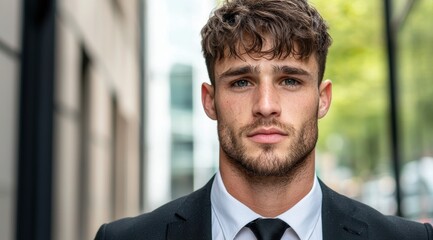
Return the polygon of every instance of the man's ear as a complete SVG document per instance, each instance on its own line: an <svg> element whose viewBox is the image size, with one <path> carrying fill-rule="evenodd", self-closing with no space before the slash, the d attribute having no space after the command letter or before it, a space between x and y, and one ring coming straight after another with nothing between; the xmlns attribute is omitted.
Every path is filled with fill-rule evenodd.
<svg viewBox="0 0 433 240"><path fill-rule="evenodd" d="M332 84L331 80L328 80L328 79L324 81L323 80L319 87L319 100L318 117L319 119L324 117L327 113L330 107L332 98Z"/></svg>
<svg viewBox="0 0 433 240"><path fill-rule="evenodd" d="M207 116L213 120L217 120L217 116L215 108L215 91L214 86L207 83L203 83L202 86L201 90L202 100L202 104L205 112Z"/></svg>

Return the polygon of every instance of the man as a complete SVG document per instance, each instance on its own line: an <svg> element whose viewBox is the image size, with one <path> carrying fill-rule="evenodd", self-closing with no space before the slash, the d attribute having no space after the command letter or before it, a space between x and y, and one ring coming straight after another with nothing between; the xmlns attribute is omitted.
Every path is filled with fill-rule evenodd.
<svg viewBox="0 0 433 240"><path fill-rule="evenodd" d="M202 46L211 84L202 83L202 101L204 109L209 118L217 121L220 145L219 170L205 187L189 195L166 204L153 212L103 225L98 232L96 239L237 239L316 239L332 240L379 239L433 239L433 230L431 225L412 222L395 217L387 217L368 207L338 194L319 181L315 174L315 148L318 132L317 121L326 115L331 103L332 86L329 80L322 81L328 48L331 43L326 24L317 11L304 0L232 0L216 10L202 30Z"/></svg>

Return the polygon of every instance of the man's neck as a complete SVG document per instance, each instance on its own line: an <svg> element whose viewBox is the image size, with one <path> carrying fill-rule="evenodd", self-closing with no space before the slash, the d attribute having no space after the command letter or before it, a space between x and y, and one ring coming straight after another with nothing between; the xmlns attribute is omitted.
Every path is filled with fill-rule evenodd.
<svg viewBox="0 0 433 240"><path fill-rule="evenodd" d="M250 209L264 217L275 217L288 210L298 203L303 198L307 195L312 188L315 174L314 157L307 159L304 165L296 170L290 177L255 177L249 176L244 172L236 168L227 161L220 161L220 171L223 182L228 192L235 198L250 208Z"/></svg>

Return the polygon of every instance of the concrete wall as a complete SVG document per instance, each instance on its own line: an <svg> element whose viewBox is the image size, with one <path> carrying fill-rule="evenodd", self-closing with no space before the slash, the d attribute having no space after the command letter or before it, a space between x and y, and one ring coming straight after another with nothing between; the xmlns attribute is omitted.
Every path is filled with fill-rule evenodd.
<svg viewBox="0 0 433 240"><path fill-rule="evenodd" d="M17 147L18 121L19 91L19 68L20 64L19 57L20 51L21 1L9 0L0 0L0 98L0 234L0 240L8 240L13 238L15 225L16 179L16 153Z"/></svg>
<svg viewBox="0 0 433 240"><path fill-rule="evenodd" d="M139 2L134 0L77 0L73 1L59 0L57 15L57 74L55 108L55 155L54 197L55 209L54 214L53 239L92 239L101 223L126 216L139 214L139 123L140 119L139 48Z"/></svg>

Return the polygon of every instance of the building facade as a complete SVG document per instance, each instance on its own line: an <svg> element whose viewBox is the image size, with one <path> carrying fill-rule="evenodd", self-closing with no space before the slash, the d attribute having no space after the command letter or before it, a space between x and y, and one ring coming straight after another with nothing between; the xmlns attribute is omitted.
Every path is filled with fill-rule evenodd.
<svg viewBox="0 0 433 240"><path fill-rule="evenodd" d="M54 239L91 239L100 225L107 221L138 213L140 208L139 200L140 178L139 143L140 135L140 68L139 1L100 0L82 1L58 1L56 25L57 35L57 75L54 118L55 127L54 154L55 163L54 174L54 198L53 233Z"/></svg>
<svg viewBox="0 0 433 240"><path fill-rule="evenodd" d="M137 215L140 211L140 122L141 116L140 45L140 1L96 0L91 1L39 0L1 0L0 5L0 108L1 112L0 131L0 239L92 239L101 224L124 216Z"/></svg>
<svg viewBox="0 0 433 240"><path fill-rule="evenodd" d="M19 92L19 77L21 44L21 33L20 29L22 16L21 11L22 6L21 1L8 1L2 0L0 3L0 97L0 234L0 240L7 240L12 239L14 232L15 225L16 189L16 158L18 126L17 122L18 118Z"/></svg>

